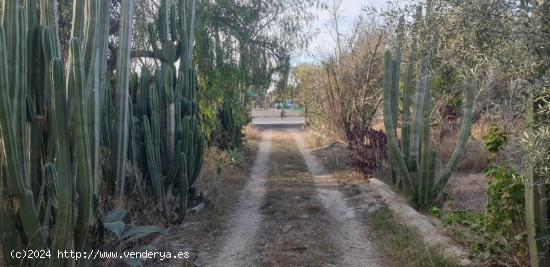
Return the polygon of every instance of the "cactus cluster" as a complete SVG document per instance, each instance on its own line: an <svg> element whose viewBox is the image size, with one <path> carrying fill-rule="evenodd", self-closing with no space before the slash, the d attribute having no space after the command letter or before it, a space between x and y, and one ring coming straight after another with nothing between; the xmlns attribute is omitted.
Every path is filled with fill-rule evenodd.
<svg viewBox="0 0 550 267"><path fill-rule="evenodd" d="M198 106L196 98L197 85L195 72L192 66L192 34L195 5L194 1L186 2L180 0L175 4L170 6L164 0L160 2L158 19L155 23L149 25L150 44L153 48L153 57L161 62L161 68L156 72L153 85L150 84L150 71L146 68L141 69L141 77L135 80L133 94L134 103L132 109L132 158L138 167L143 160L140 155L145 151L146 159L146 170L149 174L152 187L158 204L162 206L165 216L169 216L167 200L169 192L176 192L180 199L180 219L185 216L187 204L188 192L193 192L192 188L199 174L202 164L204 141L198 122ZM179 62L179 69L175 63ZM160 43L161 49L156 45Z"/></svg>
<svg viewBox="0 0 550 267"><path fill-rule="evenodd" d="M99 158L101 93L106 63L107 20L110 2L96 0L74 1L71 36L67 62L63 58L58 31L57 0L30 1L2 0L3 14L0 29L0 152L4 155L0 170L0 235L4 256L13 250L19 251L23 249L82 250L87 248L88 232L94 220L99 182ZM21 266L27 264L24 259L4 257L7 265ZM122 27L131 30L131 11L121 18ZM65 265L65 259L52 257L50 265L61 266ZM119 81L128 76L126 59L121 65L126 65L126 72L122 67L118 73ZM125 0L122 9L123 14L132 7L133 1ZM129 51L129 41L120 46L121 51Z"/></svg>
<svg viewBox="0 0 550 267"><path fill-rule="evenodd" d="M394 59L390 50L386 52L385 58L383 108L385 129L388 139L389 154L391 159L393 171L399 175L399 181L412 196L416 204L421 207L426 207L438 196L448 181L463 151L470 134L473 114L474 84L471 80L466 88L463 119L458 138L457 144L446 167L441 170L438 169L438 155L430 146L430 116L432 112L431 101L431 92L432 80L429 67L429 55L423 60L418 81L414 90L414 73L416 42L412 43L406 76L406 80L403 89L401 125L401 144L397 138L398 114L398 102L400 90L401 51L399 39L399 45ZM417 19L420 18L421 8L419 8ZM401 32L403 20L401 18L400 27ZM414 100L412 99L414 91Z"/></svg>

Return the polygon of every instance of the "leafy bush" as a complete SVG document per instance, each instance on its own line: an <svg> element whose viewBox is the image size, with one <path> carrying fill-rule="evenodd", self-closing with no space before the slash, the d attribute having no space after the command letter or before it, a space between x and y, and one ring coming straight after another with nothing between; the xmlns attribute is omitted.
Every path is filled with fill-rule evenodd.
<svg viewBox="0 0 550 267"><path fill-rule="evenodd" d="M489 183L487 209L487 217L488 215L487 227L488 231L495 232L506 235L518 229L522 229L524 221L524 187L523 178L513 171L502 167L491 167L484 173L490 178Z"/></svg>
<svg viewBox="0 0 550 267"><path fill-rule="evenodd" d="M508 140L507 135L505 132L500 130L496 124L493 124L489 126L487 134L482 137L485 143L485 149L490 152L490 153L495 154L506 144Z"/></svg>
<svg viewBox="0 0 550 267"><path fill-rule="evenodd" d="M250 117L247 112L245 108L238 104L234 104L230 102L224 102L224 103L218 112L218 118L220 122L219 132L216 133L215 140L215 144L221 149L232 149L241 146L244 140L245 135L244 134L243 129L250 121Z"/></svg>
<svg viewBox="0 0 550 267"><path fill-rule="evenodd" d="M491 264L506 265L512 264L519 265L523 265L527 263L527 250L525 226L524 191L524 187L523 178L514 171L500 166L494 166L486 170L485 173L489 179L488 200L485 213L476 213L464 210L457 210L450 213L444 218L444 223L448 225L459 226L456 230L462 230L462 234L466 236L465 241L474 255Z"/></svg>

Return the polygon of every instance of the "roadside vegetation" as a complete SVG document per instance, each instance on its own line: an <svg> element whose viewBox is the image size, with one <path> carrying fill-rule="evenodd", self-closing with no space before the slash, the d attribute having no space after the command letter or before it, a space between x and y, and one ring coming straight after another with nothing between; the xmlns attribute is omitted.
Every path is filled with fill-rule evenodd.
<svg viewBox="0 0 550 267"><path fill-rule="evenodd" d="M265 94L274 74L284 78L289 69L289 53L305 44L301 31L311 18L307 10L314 2L302 1L297 5L282 1L264 1L259 5L254 2L185 0L104 0L43 0L37 1L3 0L0 4L0 186L0 266L42 266L91 265L91 261L80 259L75 261L56 257L37 259L11 257L10 252L26 249L60 251L105 251L128 252L174 250L161 241L176 237L168 243L184 250L182 232L205 243L214 229L221 224L220 219L246 179L247 169L259 132L250 135L251 142L247 143L243 127L249 123L250 93ZM136 259L119 259L99 264L142 266L146 262ZM173 229L187 222L196 222L200 227L192 226ZM271 32L277 32L286 38L276 38Z"/></svg>
<svg viewBox="0 0 550 267"><path fill-rule="evenodd" d="M365 1L361 15L354 21L351 33L344 33L341 1L229 0L0 0L0 266L88 266L96 264L140 266L163 263L130 259L94 262L88 259L69 260L57 257L35 259L10 257L10 252L28 249L36 251L57 250L137 252L195 248L190 258L173 264L200 262L198 249L211 247L246 181L263 130L251 126L251 110L281 106L281 119L286 106L304 114L314 153L337 175L350 202L371 176L382 179L406 199L411 206L428 216L459 244L467 248L475 264L491 266L550 266L550 187L550 2L546 0L463 0L390 1L378 10ZM276 214L281 221L292 215L300 228L285 228L285 243L265 239L282 250L262 250L266 264L285 256L283 245L291 241L295 231L320 239L303 238L304 244L320 246L307 257L299 257L307 248L297 245L288 252L294 262L313 262L332 248L331 238L321 235L326 228L310 179L295 150L274 155L287 167L284 177L272 172L267 201L284 204L271 210L267 202L262 215ZM454 266L459 259L448 258L440 250L422 242L414 230L399 225L396 215L382 207L369 213L369 221L379 242L379 250L398 265L431 266ZM329 13L328 29L336 42L332 51L319 55L320 61L295 65L294 57L309 44L315 9ZM312 230L299 212L320 220ZM274 222L265 225L265 232L283 231ZM294 200L307 197L306 206L294 206ZM292 182L301 182L309 187L291 188Z"/></svg>
<svg viewBox="0 0 550 267"><path fill-rule="evenodd" d="M451 236L470 251L472 259L482 265L511 266L548 266L547 204L548 156L548 32L550 4L546 1L447 1L443 0L409 4L394 2L381 10L365 5L363 15L356 21L354 30L349 34L340 34L341 19L338 0L328 8L332 21L329 27L337 44L335 49L324 56L320 64L303 64L296 67L298 97L307 106L306 119L318 147L334 151L334 145L348 148L347 164L353 169L363 172L366 177L378 177L390 184L420 211L440 219Z"/></svg>

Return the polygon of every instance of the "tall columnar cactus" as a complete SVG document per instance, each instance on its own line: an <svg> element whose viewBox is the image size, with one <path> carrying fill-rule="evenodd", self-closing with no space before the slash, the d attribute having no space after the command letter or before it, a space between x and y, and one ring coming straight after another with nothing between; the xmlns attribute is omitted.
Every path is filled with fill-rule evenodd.
<svg viewBox="0 0 550 267"><path fill-rule="evenodd" d="M58 33L57 0L28 1L2 0L3 15L0 27L0 119L0 152L5 156L0 162L0 237L5 255L11 251L24 249L81 250L86 249L89 229L94 220L94 198L97 193L99 176L100 98L105 73L107 29L106 19L108 15L109 2L96 0L74 1L73 25L67 62L63 58ZM7 265L27 265L27 260L15 259L5 256ZM65 266L67 259L52 257L51 263L55 266ZM131 22L131 17L126 17L127 22Z"/></svg>
<svg viewBox="0 0 550 267"><path fill-rule="evenodd" d="M118 205L123 205L124 190L126 178L126 161L129 136L129 107L130 103L129 86L130 77L129 73L130 51L130 46L132 35L133 0L121 1L121 18L120 33L119 50L117 60L117 71L118 75L117 84L115 88L115 104L116 110L114 116L114 125L112 129L114 132L114 144L112 144L113 152L112 150L113 164L112 168L116 194L118 198Z"/></svg>
<svg viewBox="0 0 550 267"><path fill-rule="evenodd" d="M195 1L185 1L181 0L169 7L166 0L162 0L160 4L158 17L155 23L149 25L150 43L153 49L151 56L161 62L161 68L155 73L154 86L150 86L149 72L146 68L142 69L140 82L133 91L135 102L133 109L136 121L141 119L140 123L143 130L143 141L146 153L148 171L157 202L168 217L167 193L176 189L181 200L180 213L185 216L187 196L198 176L202 165L202 158L204 146L204 141L198 122L198 107L196 97L197 84L195 72L192 66L193 31L194 25ZM180 63L178 68L176 62Z"/></svg>
<svg viewBox="0 0 550 267"><path fill-rule="evenodd" d="M470 81L466 89L464 111L462 125L459 133L457 145L446 167L438 171L436 152L430 148L430 115L432 110L431 103L431 88L432 80L429 72L428 59L423 60L420 78L416 89L412 116L409 109L412 103L411 97L413 88L414 58L414 50L411 51L405 86L403 92L402 140L401 145L398 140L396 129L398 125L397 104L399 93L399 84L400 72L399 68L400 58L400 49L398 49L397 58L393 58L390 50L386 51L384 78L384 123L386 132L388 136L388 143L391 159L401 177L406 189L412 194L416 203L420 206L426 207L434 198L438 196L448 181L463 151L470 134L473 114L474 88L474 82ZM417 44L413 43L413 47Z"/></svg>

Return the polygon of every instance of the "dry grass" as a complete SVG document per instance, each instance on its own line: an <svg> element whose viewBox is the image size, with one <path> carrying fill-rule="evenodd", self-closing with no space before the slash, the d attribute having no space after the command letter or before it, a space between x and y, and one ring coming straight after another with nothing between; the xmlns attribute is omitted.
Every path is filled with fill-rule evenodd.
<svg viewBox="0 0 550 267"><path fill-rule="evenodd" d="M247 140L249 140L260 141L262 136L261 130L257 127L251 124L250 124L245 127L245 135Z"/></svg>
<svg viewBox="0 0 550 267"><path fill-rule="evenodd" d="M476 173L482 172L486 168L489 166L489 153L485 150L483 142L479 139L472 137L467 143L463 154L456 169L457 172ZM450 158L456 146L457 140L457 135L450 135L452 136L447 136L433 144L434 149L437 151L441 163L446 164Z"/></svg>
<svg viewBox="0 0 550 267"><path fill-rule="evenodd" d="M381 208L370 214L368 220L369 224L374 231L374 235L380 252L386 256L386 266L395 266L442 267L459 266L457 259L446 256L438 247L429 247L422 243L421 238L419 234L398 223L398 221L390 210L386 208Z"/></svg>
<svg viewBox="0 0 550 267"><path fill-rule="evenodd" d="M238 196L237 192L243 187L247 179L249 166L253 160L254 156L257 151L258 141L249 140L243 149L238 153L243 153L245 162L234 162L227 153L216 148L209 149L205 154L205 158L202 171L197 181L197 189L204 194L212 205L213 212L209 216L210 223L214 225L218 224L221 217L224 214L227 203L234 201Z"/></svg>
<svg viewBox="0 0 550 267"><path fill-rule="evenodd" d="M308 148L312 149L314 148L318 148L334 142L327 135L313 130L309 130L307 135L305 135L305 141Z"/></svg>
<svg viewBox="0 0 550 267"><path fill-rule="evenodd" d="M509 165L516 169L523 168L517 163L521 163L521 147L519 143L519 137L524 128L524 120L519 118L480 118L472 127L471 132L471 136L467 144L464 152L458 164L456 171L467 173L477 173L481 172L491 164L490 153L486 151L482 137L487 134L487 131L490 125L495 124L499 126L508 136L508 144L504 146L502 150L492 159L495 163L500 164ZM434 146L440 157L441 163L444 164L448 161L456 145L457 137L457 130L455 133L447 136L438 141L434 142Z"/></svg>
<svg viewBox="0 0 550 267"><path fill-rule="evenodd" d="M491 124L495 124L499 126L503 130L510 135L516 136L524 130L525 123L524 119L520 118L509 118L503 117L499 118L481 117L476 123L472 125L472 129L471 133L474 138L481 139L481 137L487 133L487 130Z"/></svg>
<svg viewBox="0 0 550 267"><path fill-rule="evenodd" d="M444 210L447 211L458 209L462 209L479 212L484 212L487 199L487 191L488 187L486 175L482 173L473 173L469 174L461 173L454 173L451 177L444 190L448 197L444 204Z"/></svg>

